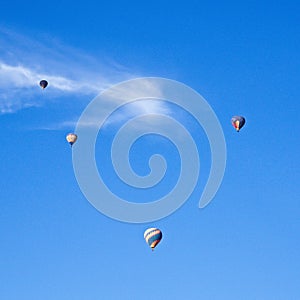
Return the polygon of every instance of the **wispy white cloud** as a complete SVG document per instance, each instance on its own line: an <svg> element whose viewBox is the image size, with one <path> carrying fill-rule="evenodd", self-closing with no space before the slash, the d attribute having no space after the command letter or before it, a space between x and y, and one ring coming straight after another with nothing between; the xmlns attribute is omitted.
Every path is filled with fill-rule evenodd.
<svg viewBox="0 0 300 300"><path fill-rule="evenodd" d="M27 107L44 105L49 100L63 95L74 94L78 96L83 95L95 95L101 91L102 86L84 80L76 79L70 79L65 76L61 75L59 71L50 74L46 72L40 72L29 66L25 66L21 64L16 65L12 65L0 61L0 113L10 113ZM49 86L47 87L47 91L42 92L39 86L39 82L41 79L45 79L49 82ZM43 103L40 98L40 93L44 93L43 98Z"/></svg>
<svg viewBox="0 0 300 300"><path fill-rule="evenodd" d="M71 94L77 96L96 95L104 89L120 81L135 77L128 69L109 59L102 57L99 59L87 54L82 51L65 45L53 38L44 36L33 39L4 28L0 28L0 113L11 113L27 107L44 105L47 100ZM40 95L41 91L38 84L41 79L46 79L49 83L42 102L36 96Z"/></svg>
<svg viewBox="0 0 300 300"><path fill-rule="evenodd" d="M45 106L50 101L60 104L69 96L75 99L74 101L83 99L87 103L103 90L121 81L139 77L136 73L119 64L106 56L94 57L85 53L81 50L70 47L49 36L38 36L34 39L0 27L0 114L12 113L30 107L36 107ZM160 86L144 80L140 87L133 83L128 82L125 90L116 88L112 89L110 94L95 114L85 121L84 126L92 127L97 126L99 118L106 118L111 112L111 103L116 107L122 99L126 98L130 100L137 99L142 95L149 95L154 94L163 98L163 93ZM110 116L106 124L111 124L117 122L122 122L136 114L169 113L169 108L162 103L147 101L138 101L121 112L117 112ZM71 111L64 121L54 120L49 124L39 124L37 128L47 130L58 130L75 128L81 111ZM38 86L41 79L45 79L50 83L44 91ZM138 126L152 126L146 123Z"/></svg>
<svg viewBox="0 0 300 300"><path fill-rule="evenodd" d="M139 122L135 122L138 129L145 128L149 129L153 125L154 115L171 115L172 113L169 105L164 101L165 97L163 89L159 81L154 81L143 77L141 80L130 80L113 86L98 97L90 105L87 112L85 112L80 120L80 127L99 127L103 121L103 126L108 126L112 125L121 126L132 119L142 116L148 116L152 114L153 118L141 118ZM68 123L63 122L62 127ZM77 123L73 124L74 128ZM160 117L158 119L162 122Z"/></svg>
<svg viewBox="0 0 300 300"><path fill-rule="evenodd" d="M40 80L43 79L47 79L53 89L72 93L93 94L98 92L102 88L96 84L89 82L82 81L69 79L65 77L58 75L51 75L44 73L40 73L33 69L20 65L14 66L10 65L0 62L0 84L2 89L20 88L24 88L28 89L37 87Z"/></svg>
<svg viewBox="0 0 300 300"><path fill-rule="evenodd" d="M116 110L113 114L109 109L106 101L101 103L101 109L95 109L93 114L89 114L91 115L83 121L80 121L80 126L98 128L99 124L99 120L105 120L105 127L110 125L117 124L124 124L134 118L138 116L147 115L167 115L171 116L171 110L168 105L162 102L156 102L150 101L144 100L146 101L139 101L133 102L121 111ZM51 124L45 126L39 127L39 129L48 130L58 130L72 128L76 128L79 120L79 115L78 119L74 119ZM149 129L152 125L154 119L150 120L149 118L144 120L142 119L136 123L139 128Z"/></svg>
<svg viewBox="0 0 300 300"><path fill-rule="evenodd" d="M121 126L132 119L142 116L153 115L153 118L140 119L140 121L135 123L139 129L143 128L147 129L151 128L155 119L154 115L172 115L172 111L169 105L164 101L156 101L165 98L163 90L160 85L144 78L144 79L138 82L130 80L120 85L114 85L108 90L107 90L97 98L94 99L95 103L89 103L93 107L88 109L88 114L84 114L84 118L80 119L80 126L98 128L101 121L105 127L113 125ZM75 128L79 119L78 115L78 119L74 119L70 121L65 121L42 128L44 129L53 130L58 129ZM162 122L160 117L158 119Z"/></svg>

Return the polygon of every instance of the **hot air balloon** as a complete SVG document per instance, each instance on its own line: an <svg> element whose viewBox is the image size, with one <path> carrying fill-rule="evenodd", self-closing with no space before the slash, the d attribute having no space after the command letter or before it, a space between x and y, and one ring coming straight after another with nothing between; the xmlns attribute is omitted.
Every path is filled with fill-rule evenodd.
<svg viewBox="0 0 300 300"><path fill-rule="evenodd" d="M236 130L238 133L240 129L244 126L245 122L245 118L241 116L233 116L231 120L231 122L233 126Z"/></svg>
<svg viewBox="0 0 300 300"><path fill-rule="evenodd" d="M77 139L77 135L73 133L69 133L66 137L66 139L71 146L75 143Z"/></svg>
<svg viewBox="0 0 300 300"><path fill-rule="evenodd" d="M153 251L160 241L161 241L162 237L162 233L159 229L155 228L148 228L144 233L144 238L146 242L151 248Z"/></svg>
<svg viewBox="0 0 300 300"><path fill-rule="evenodd" d="M46 80L41 80L39 84L42 89L45 89L47 87L48 83Z"/></svg>

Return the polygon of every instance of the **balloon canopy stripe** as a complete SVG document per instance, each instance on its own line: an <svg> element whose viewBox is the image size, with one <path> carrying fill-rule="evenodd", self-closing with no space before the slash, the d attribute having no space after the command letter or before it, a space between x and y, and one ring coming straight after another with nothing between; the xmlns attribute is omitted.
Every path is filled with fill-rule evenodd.
<svg viewBox="0 0 300 300"><path fill-rule="evenodd" d="M154 230L156 231L152 231L147 234L145 238L147 243L148 243L148 240L154 236L161 234L160 230Z"/></svg>
<svg viewBox="0 0 300 300"><path fill-rule="evenodd" d="M157 230L153 231L146 235L146 241L151 248L153 248L159 243L162 238L162 234L160 230Z"/></svg>
<svg viewBox="0 0 300 300"><path fill-rule="evenodd" d="M155 240L152 244L149 245L153 250L156 246L160 241L161 240Z"/></svg>
<svg viewBox="0 0 300 300"><path fill-rule="evenodd" d="M162 237L161 233L154 235L149 238L148 241L148 245L152 248L154 248L158 243L160 241Z"/></svg>

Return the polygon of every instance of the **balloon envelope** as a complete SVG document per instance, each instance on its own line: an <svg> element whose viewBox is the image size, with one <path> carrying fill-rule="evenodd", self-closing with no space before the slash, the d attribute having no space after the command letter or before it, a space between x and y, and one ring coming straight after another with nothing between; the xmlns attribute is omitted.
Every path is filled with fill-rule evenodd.
<svg viewBox="0 0 300 300"><path fill-rule="evenodd" d="M47 87L48 83L46 80L41 80L40 83L39 82L41 88L44 89Z"/></svg>
<svg viewBox="0 0 300 300"><path fill-rule="evenodd" d="M77 135L73 133L69 133L66 137L66 139L71 146L75 143L77 139Z"/></svg>
<svg viewBox="0 0 300 300"><path fill-rule="evenodd" d="M233 126L236 130L237 132L244 126L245 122L245 118L241 116L234 116L231 118L231 122Z"/></svg>
<svg viewBox="0 0 300 300"><path fill-rule="evenodd" d="M153 250L158 244L161 241L162 237L162 233L159 229L155 228L148 228L144 233L144 238L146 242L152 249Z"/></svg>

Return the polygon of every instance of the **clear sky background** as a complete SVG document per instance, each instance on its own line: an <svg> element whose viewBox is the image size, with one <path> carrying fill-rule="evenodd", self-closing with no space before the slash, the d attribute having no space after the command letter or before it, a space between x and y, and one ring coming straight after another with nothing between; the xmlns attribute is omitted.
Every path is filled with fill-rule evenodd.
<svg viewBox="0 0 300 300"><path fill-rule="evenodd" d="M154 299L300 299L300 204L299 122L300 36L299 6L298 1L140 1L58 1L18 1L2 2L0 13L0 188L0 300L28 299L32 300ZM205 209L198 209L198 202L209 171L209 149L204 134L198 142L202 147L200 183L190 198L178 211L164 219L147 224L129 224L110 219L93 208L80 191L73 172L71 149L64 138L67 133L74 130L76 122L84 108L100 91L116 83L139 76L160 76L183 82L198 92L210 103L222 124L227 146L227 166L222 184L214 200ZM149 139L134 149L131 160L137 171L143 174L147 171L143 149L159 149L172 163L177 152L163 141ZM144 230L153 226L162 229L163 239L153 253L143 239ZM231 116L239 114L246 116L246 126L237 134L230 123ZM40 79L49 79L49 87L43 92L38 85ZM171 173L167 183L175 182Z"/></svg>

